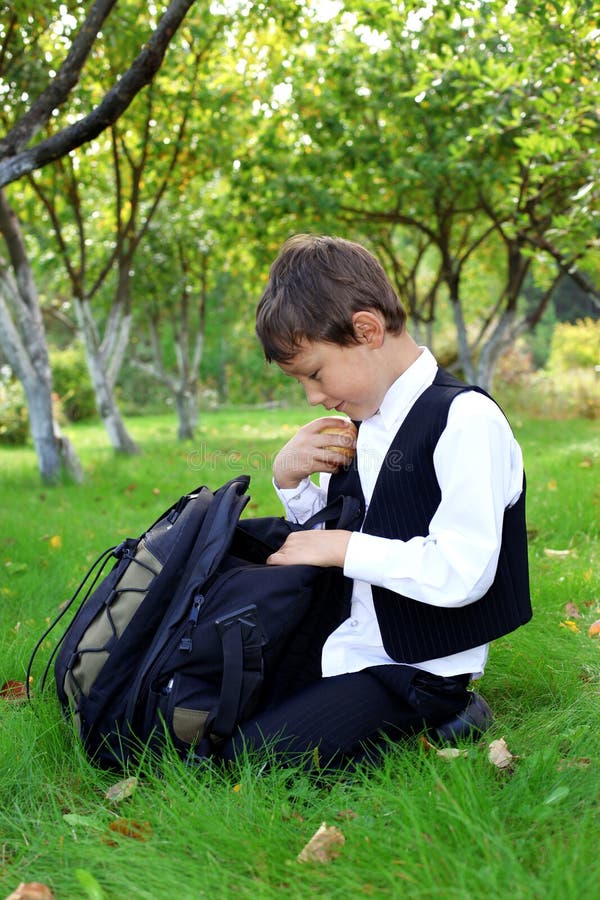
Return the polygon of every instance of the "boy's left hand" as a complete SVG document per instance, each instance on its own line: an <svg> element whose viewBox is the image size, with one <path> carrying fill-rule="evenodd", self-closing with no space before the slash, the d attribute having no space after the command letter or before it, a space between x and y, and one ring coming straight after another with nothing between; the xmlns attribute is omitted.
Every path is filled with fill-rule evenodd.
<svg viewBox="0 0 600 900"><path fill-rule="evenodd" d="M343 568L347 546L352 532L344 530L315 530L292 532L279 550L268 557L267 563L273 565L282 565L305 564L325 567L336 566Z"/></svg>

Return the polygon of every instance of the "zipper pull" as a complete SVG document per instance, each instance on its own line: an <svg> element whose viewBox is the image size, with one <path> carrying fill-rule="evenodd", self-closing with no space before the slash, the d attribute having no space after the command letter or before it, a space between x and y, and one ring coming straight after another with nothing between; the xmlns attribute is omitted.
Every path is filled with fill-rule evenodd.
<svg viewBox="0 0 600 900"><path fill-rule="evenodd" d="M201 607L204 605L205 599L204 594L198 594L195 598L193 604L191 611L190 610L189 622L194 626L196 625L198 620Z"/></svg>
<svg viewBox="0 0 600 900"><path fill-rule="evenodd" d="M204 595L198 594L194 599L193 604L188 619L186 633L181 639L179 646L180 651L189 652L192 650L192 633L198 621L200 610L205 601Z"/></svg>

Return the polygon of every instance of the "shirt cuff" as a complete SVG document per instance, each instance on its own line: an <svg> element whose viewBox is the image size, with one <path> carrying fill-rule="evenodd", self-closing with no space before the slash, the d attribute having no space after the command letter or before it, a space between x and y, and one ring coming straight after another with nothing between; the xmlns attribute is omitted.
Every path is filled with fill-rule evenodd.
<svg viewBox="0 0 600 900"><path fill-rule="evenodd" d="M306 477L301 481L297 487L284 489L279 487L273 478L273 484L277 494L284 507L288 519L297 523L301 523L307 520L324 505L324 491L312 482L310 478Z"/></svg>
<svg viewBox="0 0 600 900"><path fill-rule="evenodd" d="M383 587L385 578L384 574L389 566L389 542L379 537L362 532L352 532L347 547L344 564L344 575L354 580L366 582L372 585ZM400 550L396 546L395 550Z"/></svg>

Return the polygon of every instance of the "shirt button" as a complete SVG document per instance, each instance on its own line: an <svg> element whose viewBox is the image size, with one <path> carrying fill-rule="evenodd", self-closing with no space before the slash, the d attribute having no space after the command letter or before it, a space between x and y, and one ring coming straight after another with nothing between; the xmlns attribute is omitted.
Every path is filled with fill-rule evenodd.
<svg viewBox="0 0 600 900"><path fill-rule="evenodd" d="M354 628L358 626L359 625L359 621L355 618L352 618L350 621L350 626Z"/></svg>

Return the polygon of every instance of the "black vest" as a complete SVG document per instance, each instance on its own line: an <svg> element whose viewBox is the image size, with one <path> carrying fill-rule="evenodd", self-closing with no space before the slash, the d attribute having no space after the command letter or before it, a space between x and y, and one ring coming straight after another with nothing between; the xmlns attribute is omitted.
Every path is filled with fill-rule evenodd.
<svg viewBox="0 0 600 900"><path fill-rule="evenodd" d="M528 621L532 616L529 587L524 485L522 494L514 506L505 510L500 553L495 579L487 593L478 600L460 608L442 608L419 602L384 588L372 586L374 605L385 650L396 661L411 663L447 656L488 642L508 633ZM440 368L432 384L415 402L392 442L380 471L362 530L366 533L405 541L415 536L428 534L430 522L441 500L441 493L433 465L433 452L446 425L450 404L458 394L467 390L483 390L465 384ZM361 499L364 516L364 502L355 458L353 465L331 476L327 500L332 500L340 494L348 494Z"/></svg>

